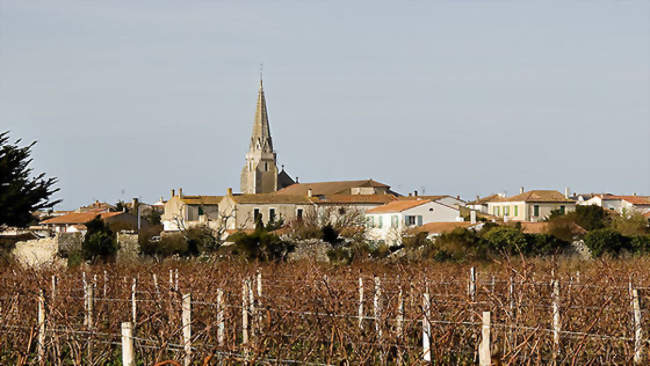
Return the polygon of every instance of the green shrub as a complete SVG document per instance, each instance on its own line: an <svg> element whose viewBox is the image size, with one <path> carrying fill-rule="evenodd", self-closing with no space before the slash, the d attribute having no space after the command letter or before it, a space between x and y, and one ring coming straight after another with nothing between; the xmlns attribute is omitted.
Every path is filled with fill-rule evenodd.
<svg viewBox="0 0 650 366"><path fill-rule="evenodd" d="M527 246L527 251L523 254L530 256L548 256L557 254L566 247L569 243L554 236L549 234L526 234Z"/></svg>
<svg viewBox="0 0 650 366"><path fill-rule="evenodd" d="M428 252L429 256L437 260L461 261L466 260L482 260L487 259L487 254L485 242L475 231L468 230L464 228L455 228L452 232L442 234L434 241L432 250Z"/></svg>
<svg viewBox="0 0 650 366"><path fill-rule="evenodd" d="M114 234L106 224L97 216L94 220L86 224L87 230L82 247L81 253L84 260L89 260L94 262L99 259L106 261L114 256L118 249L117 241Z"/></svg>
<svg viewBox="0 0 650 366"><path fill-rule="evenodd" d="M293 249L293 245L282 240L276 235L267 232L263 230L256 230L254 233L248 234L241 232L231 235L228 240L234 242L234 253L240 253L250 260L269 261L278 261L286 259L286 255Z"/></svg>
<svg viewBox="0 0 650 366"><path fill-rule="evenodd" d="M432 241L427 238L428 233L424 232L420 232L413 235L405 235L402 239L404 247L408 250L413 250L422 247L427 246L432 244Z"/></svg>
<svg viewBox="0 0 650 366"><path fill-rule="evenodd" d="M631 238L629 245L631 251L636 254L641 255L646 255L650 254L650 235L638 235L640 236L635 236Z"/></svg>
<svg viewBox="0 0 650 366"><path fill-rule="evenodd" d="M331 244L334 245L338 244L340 242L339 237L339 232L335 230L333 226L329 223L322 227L321 232L321 236L322 240Z"/></svg>
<svg viewBox="0 0 650 366"><path fill-rule="evenodd" d="M584 240L585 244L591 251L593 257L599 257L604 254L607 253L615 256L619 254L620 250L626 247L626 238L616 231L609 228L604 228L591 231L587 233Z"/></svg>
<svg viewBox="0 0 650 366"><path fill-rule="evenodd" d="M508 254L510 255L519 253L523 253L525 254L529 252L527 237L521 232L520 228L503 226L504 227L495 227L487 231L483 236L486 241L487 249L494 254Z"/></svg>

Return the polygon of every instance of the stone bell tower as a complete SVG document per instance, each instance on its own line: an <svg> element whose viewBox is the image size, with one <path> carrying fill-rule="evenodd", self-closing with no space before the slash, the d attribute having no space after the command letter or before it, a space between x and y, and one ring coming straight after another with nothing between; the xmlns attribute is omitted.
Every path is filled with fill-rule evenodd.
<svg viewBox="0 0 650 366"><path fill-rule="evenodd" d="M260 77L259 88L254 123L248 151L245 156L245 164L241 172L240 189L242 193L250 194L275 192L278 188L278 172L276 164L276 154L274 150L271 136L263 87L262 78Z"/></svg>

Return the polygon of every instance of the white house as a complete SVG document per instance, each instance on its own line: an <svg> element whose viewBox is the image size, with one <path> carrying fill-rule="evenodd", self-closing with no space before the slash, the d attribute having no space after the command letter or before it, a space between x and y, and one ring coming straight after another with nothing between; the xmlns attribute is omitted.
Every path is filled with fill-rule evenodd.
<svg viewBox="0 0 650 366"><path fill-rule="evenodd" d="M585 200L578 200L578 205L596 205L608 210L612 210L622 214L624 212L638 211L642 213L650 211L650 196L624 195L600 194L596 194Z"/></svg>
<svg viewBox="0 0 650 366"><path fill-rule="evenodd" d="M368 239L376 242L380 244L397 245L401 245L401 237L405 230L418 227L431 222L451 222L462 221L459 209L442 203L424 199L413 199L409 200L401 200L393 201L381 206L366 211L366 216L368 228L367 235Z"/></svg>

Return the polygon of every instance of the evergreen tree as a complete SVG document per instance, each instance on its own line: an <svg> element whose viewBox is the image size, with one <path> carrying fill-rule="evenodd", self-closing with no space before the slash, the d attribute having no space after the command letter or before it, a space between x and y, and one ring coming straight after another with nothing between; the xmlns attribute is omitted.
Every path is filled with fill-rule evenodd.
<svg viewBox="0 0 650 366"><path fill-rule="evenodd" d="M32 161L30 154L35 142L23 147L18 146L22 140L18 139L14 144L9 142L8 132L1 132L0 137L0 208L0 225L16 226L21 227L27 226L33 219L32 212L39 210L51 208L61 200L49 201L49 197L59 189L54 187L57 178L46 177L44 172L32 178L32 169L28 166Z"/></svg>

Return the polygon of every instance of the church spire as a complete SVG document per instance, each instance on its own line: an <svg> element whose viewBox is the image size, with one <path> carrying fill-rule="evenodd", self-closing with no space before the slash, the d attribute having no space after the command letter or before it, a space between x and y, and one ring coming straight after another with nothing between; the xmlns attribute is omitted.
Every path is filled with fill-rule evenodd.
<svg viewBox="0 0 650 366"><path fill-rule="evenodd" d="M268 118L266 103L263 86L262 76L260 72L260 79L255 116L251 140L250 150L261 150L267 152L272 152L273 148Z"/></svg>

